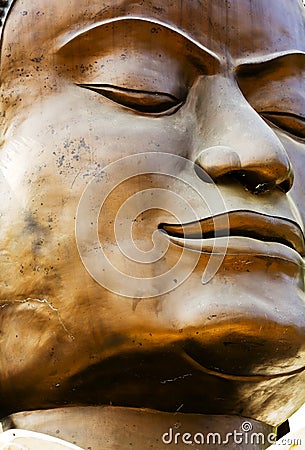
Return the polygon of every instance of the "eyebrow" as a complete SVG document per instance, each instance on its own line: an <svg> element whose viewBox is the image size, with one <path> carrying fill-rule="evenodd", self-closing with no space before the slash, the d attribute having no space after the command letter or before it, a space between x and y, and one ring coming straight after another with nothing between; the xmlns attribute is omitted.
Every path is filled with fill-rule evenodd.
<svg viewBox="0 0 305 450"><path fill-rule="evenodd" d="M120 16L117 17L97 22L86 27L77 32L72 35L68 32L62 35L58 40L56 47L56 51L58 51L68 44L73 40L78 37L86 33L99 27L102 27L114 23L131 20L145 22L149 24L156 25L160 26L179 35L191 43L201 52L203 52L208 55L216 62L221 65L221 58L215 53L203 45L193 38L187 33L165 22L156 19L144 18L140 16Z"/></svg>
<svg viewBox="0 0 305 450"><path fill-rule="evenodd" d="M209 56L219 65L223 65L223 58L202 44L191 36L186 32L163 21L153 18L147 18L135 15L122 15L93 23L81 29L71 35L71 31L62 34L57 40L56 51L60 51L64 47L75 39L95 29L116 23L127 21L137 21L152 25L156 25L173 32L180 36L193 45L199 51ZM305 51L294 49L276 52L268 54L244 58L237 58L235 61L235 68L236 72L241 72L245 69L250 69L251 66L259 68L259 66L264 67L270 63L279 61L282 59L284 60L292 56L299 56L305 60Z"/></svg>

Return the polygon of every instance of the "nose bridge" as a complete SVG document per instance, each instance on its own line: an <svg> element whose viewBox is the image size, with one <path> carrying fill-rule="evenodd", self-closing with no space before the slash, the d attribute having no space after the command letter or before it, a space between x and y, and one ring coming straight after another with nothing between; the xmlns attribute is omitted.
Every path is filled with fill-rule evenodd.
<svg viewBox="0 0 305 450"><path fill-rule="evenodd" d="M266 183L276 185L289 185L285 190L291 188L292 178L292 170L288 156L282 144L274 132L251 106L241 92L233 76L215 75L201 80L196 87L197 92L196 97L197 132L194 143L195 159L209 174L213 178L236 171L255 174L258 183Z"/></svg>

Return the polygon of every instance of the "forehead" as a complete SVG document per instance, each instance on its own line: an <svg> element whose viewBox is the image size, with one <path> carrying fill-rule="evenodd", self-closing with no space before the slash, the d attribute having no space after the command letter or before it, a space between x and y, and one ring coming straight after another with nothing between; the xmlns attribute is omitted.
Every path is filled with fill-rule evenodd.
<svg viewBox="0 0 305 450"><path fill-rule="evenodd" d="M49 48L51 40L55 47L85 30L111 20L124 17L145 19L164 24L183 33L220 56L229 55L233 58L243 58L290 50L305 50L305 9L298 0L173 0L169 1L157 0L139 2L132 0L16 0L7 21L4 34L4 48L8 46L13 50L15 46L21 45L26 51L39 44L43 48L45 43Z"/></svg>

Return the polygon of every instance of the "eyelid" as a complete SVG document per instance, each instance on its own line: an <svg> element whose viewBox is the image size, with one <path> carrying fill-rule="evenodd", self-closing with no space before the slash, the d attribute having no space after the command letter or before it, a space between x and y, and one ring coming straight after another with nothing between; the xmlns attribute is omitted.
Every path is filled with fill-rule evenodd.
<svg viewBox="0 0 305 450"><path fill-rule="evenodd" d="M163 113L172 114L182 105L183 101L171 94L162 92L154 92L143 90L139 90L106 84L77 84L77 86L93 91L113 101L130 109L141 113L154 115L165 114Z"/></svg>
<svg viewBox="0 0 305 450"><path fill-rule="evenodd" d="M260 114L266 119L281 129L293 135L298 138L305 139L305 117L292 113L287 112L275 111L261 111Z"/></svg>

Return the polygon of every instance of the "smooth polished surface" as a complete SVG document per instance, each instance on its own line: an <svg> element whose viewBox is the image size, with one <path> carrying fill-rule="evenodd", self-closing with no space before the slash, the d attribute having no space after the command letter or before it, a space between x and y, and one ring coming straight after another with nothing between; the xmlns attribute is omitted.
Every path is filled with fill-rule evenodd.
<svg viewBox="0 0 305 450"><path fill-rule="evenodd" d="M138 441L142 442L142 449L163 450L170 448L181 449L189 448L212 449L210 448L237 450L261 450L274 441L276 437L275 430L271 427L256 421L249 422L247 418L227 416L207 416L196 414L167 413L150 410L103 406L105 407L74 407L49 410L18 413L11 416L9 421L3 424L5 430L8 426L13 428L30 429L37 432L55 436L61 439L70 439L82 448L94 450L125 450L141 448Z"/></svg>
<svg viewBox="0 0 305 450"><path fill-rule="evenodd" d="M305 45L304 8L300 2L283 0L157 1L152 2L79 0L16 0L4 28L1 56L2 135L0 161L1 173L0 237L1 279L1 326L0 389L2 416L21 411L77 405L110 405L183 413L243 416L275 426L282 422L305 401L304 377L305 357L304 250L305 188L305 100L304 77ZM92 179L100 177L104 167L125 157L148 152L182 157L202 167L219 189L223 203L212 208L212 220L208 194L211 184L195 168L189 182L208 200L204 202L172 177L140 175L129 178L108 196L98 220L99 241L114 265L138 278L152 278L155 296L147 299L144 292L125 297L110 291L94 280L82 263L75 237L75 220L80 199ZM142 251L150 250L153 231L167 232L168 253L152 264L125 260L115 238L113 225L121 205L138 192L153 188L181 192L196 214L202 235L194 235L188 208L177 218L163 208L146 209L145 202L139 201L143 213L133 219L133 239ZM173 289L164 294L163 285L153 278L171 268L186 247L185 266L192 258L194 246L199 254L199 261L186 280ZM203 285L202 276L212 251L220 254L224 245L207 243L215 230L222 239L224 217L229 219L230 236L225 256L215 276ZM178 226L181 222L187 232L182 236ZM121 241L128 248L129 236Z"/></svg>
<svg viewBox="0 0 305 450"><path fill-rule="evenodd" d="M19 430L10 430L0 434L0 440L1 450L41 450L42 448L45 450L84 450L79 447L59 439L46 435L40 433L36 433L31 431L23 430L17 429Z"/></svg>

